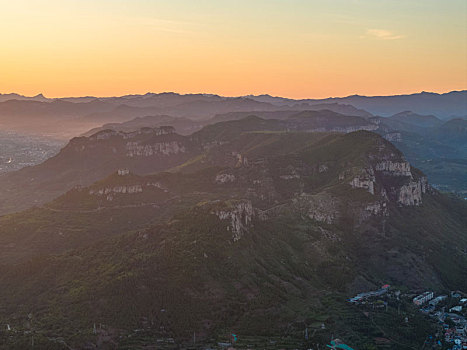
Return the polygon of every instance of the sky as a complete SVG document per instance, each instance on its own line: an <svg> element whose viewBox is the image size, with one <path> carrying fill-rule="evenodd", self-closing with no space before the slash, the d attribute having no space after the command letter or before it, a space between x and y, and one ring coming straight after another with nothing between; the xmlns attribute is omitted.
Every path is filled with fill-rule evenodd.
<svg viewBox="0 0 467 350"><path fill-rule="evenodd" d="M296 98L320 98L355 94L366 95L384 95L413 93L423 91L442 92L467 89L467 0L179 0L13 0L0 0L0 94L13 92L29 95L43 94L48 97L79 96L110 96L145 92L213 93L229 96L264 94Z"/></svg>

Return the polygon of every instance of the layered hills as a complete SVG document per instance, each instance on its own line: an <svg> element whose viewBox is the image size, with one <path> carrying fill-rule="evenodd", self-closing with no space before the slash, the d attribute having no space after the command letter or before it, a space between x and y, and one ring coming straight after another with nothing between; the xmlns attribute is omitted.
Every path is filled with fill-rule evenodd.
<svg viewBox="0 0 467 350"><path fill-rule="evenodd" d="M329 131L346 132L363 129L372 130L382 135L395 144L414 165L422 169L436 187L444 191L455 192L462 196L466 194L467 189L465 160L467 156L464 151L467 147L467 135L465 131L466 119L456 118L445 121L431 115L421 115L409 111L401 112L389 117L375 117L365 112L360 113L354 108L337 113L335 108L331 111L328 109L316 111L311 110L305 111L283 110L277 111L233 112L217 115L209 120L196 122L183 118L177 118L161 116L138 118L128 122L117 124L108 124L98 129L94 129L85 135L88 135L107 128L124 131L133 131L143 126L154 127L164 125L173 125L177 131L186 135L200 129L204 126L223 121L238 120L253 115L266 119L274 119L291 122L292 126L299 119L310 121L305 128L315 131L324 130ZM336 107L329 105L318 105L323 107Z"/></svg>
<svg viewBox="0 0 467 350"><path fill-rule="evenodd" d="M375 115L390 116L398 113L402 111L411 111L418 114L427 115L434 114L444 119L452 117L462 117L466 115L467 105L467 92L463 90L461 91L453 91L441 94L428 92L424 92L407 95L379 96L365 96L355 95L344 97L340 97L321 99L309 99L299 100L300 102L312 104L317 103L334 103L349 104L357 108L365 110ZM279 97L274 97L267 95L261 95L259 96L249 96L249 98L262 102L272 103L278 105L282 105L298 101Z"/></svg>
<svg viewBox="0 0 467 350"><path fill-rule="evenodd" d="M12 212L49 201L77 185L86 186L122 168L128 169L136 174L143 175L172 168L196 156L202 156L205 149L225 141L225 137L236 137L239 133L259 130L276 131L333 131L346 132L358 130L373 130L375 125L360 117L350 117L329 111L311 111L295 114L284 120L266 120L256 117L250 117L243 120L210 125L188 136L178 135L173 127L142 128L135 131L102 130L88 137L73 138L56 156L37 166L24 168L19 171L0 176L0 213Z"/></svg>
<svg viewBox="0 0 467 350"><path fill-rule="evenodd" d="M203 94L149 93L142 95L128 95L117 97L75 97L50 99L43 96L27 97L16 94L0 94L0 126L5 129L65 138L70 138L107 123L125 122L138 117L161 115L167 115L178 118L187 118L199 121L205 121L219 114L243 112L254 112L263 113L279 111L328 110L347 115L365 117L373 115L389 116L405 110L424 115L433 114L443 119L454 117L465 117L467 113L467 100L466 91L455 91L445 94L424 93L410 95L370 97L362 96L350 96L342 98L314 99L297 100L264 95L259 96L226 97L209 94Z"/></svg>
<svg viewBox="0 0 467 350"><path fill-rule="evenodd" d="M365 321L365 316L346 305L345 300L349 295L387 283L407 288L466 289L467 241L466 204L433 190L422 172L413 167L393 144L376 134L363 130L347 133L299 131L317 128L312 118L305 123L249 117L245 119L211 125L188 137L173 134L166 129L153 129L136 133L133 139L123 132L107 131L71 141L67 151L54 160L71 159L76 150L86 151L91 159L99 159L99 149L109 158L120 143L139 141L113 163L121 171L110 170L110 176L75 188L42 206L0 218L1 305L0 320L22 330L29 315L33 315L36 338L46 346L60 346L59 337L70 347L94 346L105 341L132 348L128 335L134 336L134 329L142 329L148 338L139 345L170 338L178 344L187 344L195 333L200 342L221 340L232 329L242 337L285 335L301 339L305 329L320 320L327 325L322 338L338 335L357 348L369 346L381 330ZM415 323L404 326L396 314L387 314L385 336L414 348L424 336ZM179 142L178 152L131 164L133 157L155 151L150 140L162 138L167 142ZM106 326L96 334L91 331L94 323ZM171 171L155 174L159 166ZM11 346L18 346L24 338L20 337Z"/></svg>
<svg viewBox="0 0 467 350"><path fill-rule="evenodd" d="M408 95L386 96L351 96L340 98L316 99L291 99L266 95L254 96L226 97L210 94L149 93L142 95L128 95L116 97L92 97L47 98L42 95L27 97L16 94L0 94L0 128L23 134L39 134L53 139L60 138L66 141L78 135L88 136L107 129L126 132L136 131L144 127L155 128L168 125L173 126L178 134L188 136L205 126L217 122L240 119L253 115L266 119L286 120L299 114L326 110L354 118L356 130L360 130L363 118L376 131L392 140L399 140L396 146L402 149L408 160L425 172L437 188L464 196L467 189L465 177L465 158L460 150L465 147L465 135L460 128L449 128L449 123L452 119L461 124L467 114L467 91L454 91L444 94L438 94L425 92ZM351 126L339 130L340 124L335 131L349 131Z"/></svg>

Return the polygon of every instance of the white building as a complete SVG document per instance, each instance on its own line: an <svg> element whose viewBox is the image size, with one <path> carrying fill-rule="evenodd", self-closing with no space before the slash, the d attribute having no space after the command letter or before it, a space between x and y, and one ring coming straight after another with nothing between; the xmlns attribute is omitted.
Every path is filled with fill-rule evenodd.
<svg viewBox="0 0 467 350"><path fill-rule="evenodd" d="M422 305L432 299L433 299L434 293L428 291L418 296L413 299L413 303L416 305Z"/></svg>

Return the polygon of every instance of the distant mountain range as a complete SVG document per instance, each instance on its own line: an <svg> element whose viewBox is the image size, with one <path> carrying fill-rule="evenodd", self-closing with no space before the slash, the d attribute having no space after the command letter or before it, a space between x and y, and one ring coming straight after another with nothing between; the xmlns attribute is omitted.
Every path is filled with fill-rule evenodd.
<svg viewBox="0 0 467 350"><path fill-rule="evenodd" d="M408 95L374 97L354 96L339 98L297 100L266 95L255 96L229 97L207 94L191 94L183 95L172 93L129 95L118 97L77 97L49 99L41 95L27 97L15 94L0 94L0 127L25 132L46 134L68 138L78 135L106 123L124 122L137 117L144 117L150 115L166 115L193 119L199 121L205 121L219 114L238 112L262 112L314 110L327 109L346 115L368 117L372 115L388 116L407 110L419 114L432 114L441 119L467 116L467 91L454 91L446 94L423 93Z"/></svg>
<svg viewBox="0 0 467 350"><path fill-rule="evenodd" d="M407 95L379 96L362 96L356 95L345 97L341 97L321 99L310 99L296 100L278 97L273 97L269 95L249 96L248 97L257 101L274 104L279 106L294 103L304 103L308 104L325 103L336 103L349 104L357 108L365 110L375 115L388 116L407 110L411 111L418 114L433 114L442 119L467 116L467 91L463 90L440 94L428 92L424 92Z"/></svg>
<svg viewBox="0 0 467 350"><path fill-rule="evenodd" d="M42 95L44 94L39 94L35 96L31 96L31 97L21 95L16 93L12 93L2 94L0 92L0 102L3 102L11 100L33 101L44 102L48 102L52 100L47 98Z"/></svg>

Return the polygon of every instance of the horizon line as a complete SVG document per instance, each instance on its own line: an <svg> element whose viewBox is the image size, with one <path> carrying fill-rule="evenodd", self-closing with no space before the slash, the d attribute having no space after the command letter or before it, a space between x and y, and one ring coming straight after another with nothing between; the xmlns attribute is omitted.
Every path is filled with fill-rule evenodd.
<svg viewBox="0 0 467 350"><path fill-rule="evenodd" d="M181 96L192 95L208 95L229 98L246 98L251 97L268 96L272 98L280 98L292 100L315 100L338 99L342 99L352 97L367 97L371 98L376 97L385 97L408 96L426 93L428 94L443 95L451 93L467 91L467 88L459 90L450 90L442 92L427 91L425 90L409 93L404 93L388 95L362 95L357 93L343 96L330 96L322 98L310 97L300 98L296 98L277 95L273 95L266 93L256 94L234 95L230 96L226 95L221 95L216 93L200 92L194 92L184 93L172 91L167 91L155 92L149 91L145 93L129 93L120 95L106 96L83 95L79 96L71 96L67 95L58 97L48 97L42 93L30 96L25 95L15 92L0 93L0 96L7 95L17 95L26 98L32 98L41 97L52 100L75 98L93 98L97 99L118 98L129 96L142 96L150 94L158 95L165 94L176 94Z"/></svg>

